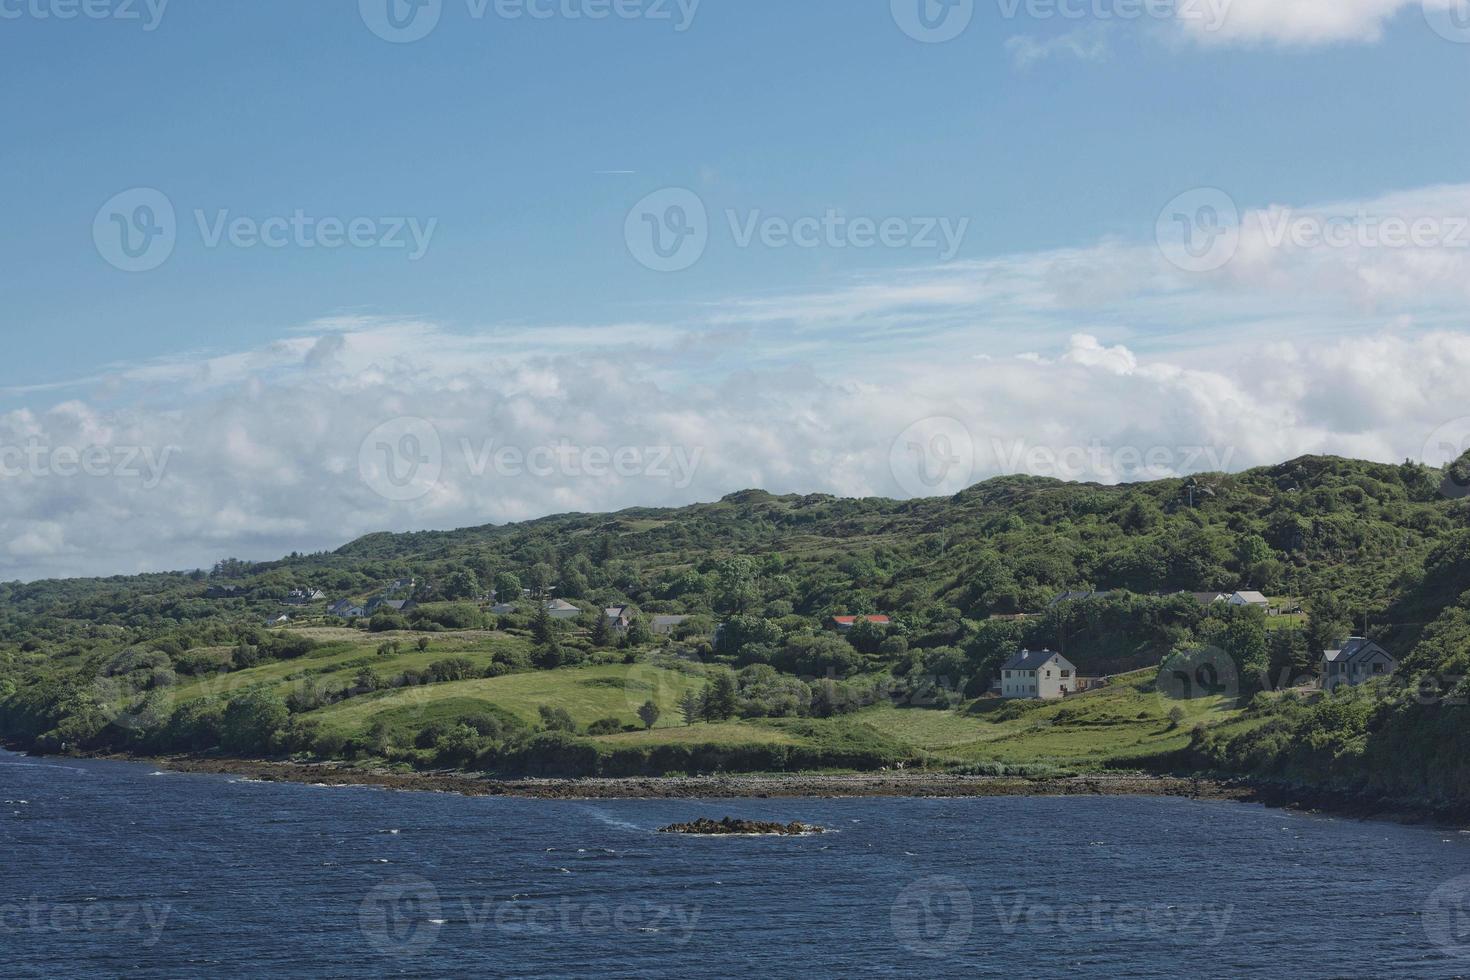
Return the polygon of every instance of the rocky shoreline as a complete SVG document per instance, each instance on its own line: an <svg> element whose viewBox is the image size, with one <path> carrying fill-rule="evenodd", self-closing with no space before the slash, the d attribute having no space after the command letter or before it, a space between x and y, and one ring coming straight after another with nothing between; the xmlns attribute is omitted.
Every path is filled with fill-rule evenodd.
<svg viewBox="0 0 1470 980"><path fill-rule="evenodd" d="M787 823L747 820L728 817L718 821L704 817L688 823L676 824L661 828L659 832L695 836L802 836L826 833L825 828L794 821Z"/></svg>
<svg viewBox="0 0 1470 980"><path fill-rule="evenodd" d="M557 779L499 779L454 772L401 773L342 765L195 757L136 758L111 756L118 761L145 761L171 771L238 776L268 782L290 782L332 787L366 786L398 791L443 792L465 795L577 800L644 799L760 799L809 798L1061 796L1158 796L1200 799L1241 800L1252 797L1249 787L1203 779L1137 774L1116 774L1050 778L968 776L923 771L834 774L756 774L656 777Z"/></svg>
<svg viewBox="0 0 1470 980"><path fill-rule="evenodd" d="M1135 796L1247 802L1294 811L1406 823L1423 823L1456 828L1470 827L1470 808L1441 806L1421 802L1375 798L1310 787L1236 779L1125 773L1043 778L972 776L922 771L831 774L750 774L664 777L499 779L460 772L397 772L336 763L306 763L191 756L143 757L118 754L96 756L114 761L150 764L169 771L234 776L266 782L286 782L328 787L370 787L393 791L452 793L466 796L564 800L674 799L710 800L733 799L949 798L1044 796Z"/></svg>

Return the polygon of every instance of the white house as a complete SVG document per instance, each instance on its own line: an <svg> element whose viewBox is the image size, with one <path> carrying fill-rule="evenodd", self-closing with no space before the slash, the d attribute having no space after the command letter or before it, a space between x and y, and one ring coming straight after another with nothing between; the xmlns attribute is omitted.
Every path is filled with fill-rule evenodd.
<svg viewBox="0 0 1470 980"><path fill-rule="evenodd" d="M1325 651L1323 661L1323 689L1329 691L1343 685L1356 686L1376 678L1388 676L1394 673L1398 666L1396 659L1375 642L1361 637L1353 637L1337 649Z"/></svg>
<svg viewBox="0 0 1470 980"><path fill-rule="evenodd" d="M569 620L578 618L581 614L582 610L578 607L562 599L556 599L545 602L545 609L551 618L559 620Z"/></svg>
<svg viewBox="0 0 1470 980"><path fill-rule="evenodd" d="M1240 591L1226 597L1225 601L1232 606L1246 606L1259 608L1266 612L1271 606L1270 600L1263 594L1258 591Z"/></svg>
<svg viewBox="0 0 1470 980"><path fill-rule="evenodd" d="M652 632L656 635L671 635L678 627L682 625L692 617L685 615L655 615L652 620Z"/></svg>
<svg viewBox="0 0 1470 980"><path fill-rule="evenodd" d="M1005 698L1055 700L1079 691L1076 667L1060 654L1049 650L1037 651L1022 650L1003 664L1001 671L1001 695Z"/></svg>

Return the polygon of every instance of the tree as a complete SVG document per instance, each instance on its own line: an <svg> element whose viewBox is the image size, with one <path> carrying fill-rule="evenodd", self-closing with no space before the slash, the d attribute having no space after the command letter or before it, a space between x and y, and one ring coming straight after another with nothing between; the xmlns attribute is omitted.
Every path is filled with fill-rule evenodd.
<svg viewBox="0 0 1470 980"><path fill-rule="evenodd" d="M538 644L552 644L556 631L554 622L543 602L539 607L531 625L533 637Z"/></svg>
<svg viewBox="0 0 1470 980"><path fill-rule="evenodd" d="M593 613L595 617L590 638L595 648L606 648L612 644L612 631L607 616L600 609Z"/></svg>
<svg viewBox="0 0 1470 980"><path fill-rule="evenodd" d="M686 727L692 725L701 718L702 708L701 697L691 688L683 693L679 699L678 706Z"/></svg>
<svg viewBox="0 0 1470 980"><path fill-rule="evenodd" d="M643 646L653 641L653 635L647 623L642 616L635 616L629 626L625 634L627 644L631 647Z"/></svg>
<svg viewBox="0 0 1470 980"><path fill-rule="evenodd" d="M276 693L265 690L255 690L236 696L228 702L223 715L221 731L221 744L226 750L243 754L261 754L267 752L276 733L286 725L290 714L284 702Z"/></svg>
<svg viewBox="0 0 1470 980"><path fill-rule="evenodd" d="M712 722L728 720L735 715L738 707L738 689L733 676L729 671L721 670L706 685L702 698L702 713L705 719Z"/></svg>
<svg viewBox="0 0 1470 980"><path fill-rule="evenodd" d="M545 562L534 564L528 572L528 583L534 594L538 597L543 597L555 579L555 570Z"/></svg>
<svg viewBox="0 0 1470 980"><path fill-rule="evenodd" d="M716 565L717 585L716 602L719 608L734 613L742 612L759 598L759 590L756 583L756 564L750 557L736 556L721 561Z"/></svg>
<svg viewBox="0 0 1470 980"><path fill-rule="evenodd" d="M652 730L661 716L661 711L658 705L651 700L649 700L638 709L638 715L648 730Z"/></svg>
<svg viewBox="0 0 1470 980"><path fill-rule="evenodd" d="M480 583L474 572L466 567L461 567L450 574L446 580L442 590L445 599L452 600L472 599L478 597L480 590Z"/></svg>
<svg viewBox="0 0 1470 980"><path fill-rule="evenodd" d="M427 636L420 636L416 642L417 651L423 652L428 650L431 642Z"/></svg>
<svg viewBox="0 0 1470 980"><path fill-rule="evenodd" d="M498 601L504 603L517 601L521 598L522 584L520 580L516 575L506 572L502 572L495 576L494 583Z"/></svg>

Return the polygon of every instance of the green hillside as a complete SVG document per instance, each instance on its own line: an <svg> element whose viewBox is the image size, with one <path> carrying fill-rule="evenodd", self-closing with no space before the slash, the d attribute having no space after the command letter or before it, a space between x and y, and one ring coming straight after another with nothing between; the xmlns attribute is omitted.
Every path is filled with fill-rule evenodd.
<svg viewBox="0 0 1470 980"><path fill-rule="evenodd" d="M1470 509L1456 483L1422 467L1310 457L1259 470L1109 488L1014 476L982 483L952 498L904 502L740 492L714 504L603 515L567 515L511 526L367 537L333 552L258 563L226 559L207 572L0 585L0 732L9 743L49 751L193 752L338 759L359 764L513 772L600 773L879 767L883 765L1196 768L1358 791L1456 801L1469 799L1460 693L1470 658ZM1084 677L1112 679L1093 692L1043 706L1005 704L987 695L1001 663L1020 648L1062 650ZM1400 675L1373 688L1325 696L1314 685L1323 648L1364 630L1401 661ZM1187 692L1153 683L1160 664L1178 655L1211 664L1211 686ZM329 615L329 601L407 600L351 621ZM1266 593L1269 613L1207 600L1240 589ZM580 609L577 618L556 621L538 611L552 595ZM833 615L886 615L888 623L837 631ZM599 611L632 606L631 629L608 629ZM1432 675L1438 693L1405 697ZM659 616L685 617L655 632Z"/></svg>

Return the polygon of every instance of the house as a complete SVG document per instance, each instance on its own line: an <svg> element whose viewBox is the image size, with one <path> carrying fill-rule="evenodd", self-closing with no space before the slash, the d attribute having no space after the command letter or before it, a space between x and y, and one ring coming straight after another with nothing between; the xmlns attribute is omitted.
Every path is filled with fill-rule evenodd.
<svg viewBox="0 0 1470 980"><path fill-rule="evenodd" d="M1224 598L1229 605L1240 607L1246 606L1259 608L1263 611L1269 610L1271 604L1269 599L1263 594L1257 591L1241 591Z"/></svg>
<svg viewBox="0 0 1470 980"><path fill-rule="evenodd" d="M325 593L317 589L293 589L287 596L286 603L293 605L304 605L325 599Z"/></svg>
<svg viewBox="0 0 1470 980"><path fill-rule="evenodd" d="M417 608L419 604L411 600L390 600L379 597L370 601L365 609L366 614L371 615L379 611L405 613Z"/></svg>
<svg viewBox="0 0 1470 980"><path fill-rule="evenodd" d="M1048 604L1048 608L1054 607L1064 602L1075 601L1085 601L1101 599L1111 595L1112 591L1069 591L1057 594Z"/></svg>
<svg viewBox="0 0 1470 980"><path fill-rule="evenodd" d="M291 622L291 616L288 614L284 614L266 621L266 626L280 626L288 624Z"/></svg>
<svg viewBox="0 0 1470 980"><path fill-rule="evenodd" d="M1210 606L1217 602L1224 602L1230 597L1226 594L1215 591L1207 591L1205 592L1182 592L1178 594L1191 596L1200 606Z"/></svg>
<svg viewBox="0 0 1470 980"><path fill-rule="evenodd" d="M864 621L872 625L886 627L891 625L891 617L884 615L868 615L864 616L832 616L832 624L839 632L844 633L850 632L859 621Z"/></svg>
<svg viewBox="0 0 1470 980"><path fill-rule="evenodd" d="M604 619L611 630L619 633L626 632L632 624L637 611L631 606L617 606L604 609Z"/></svg>
<svg viewBox="0 0 1470 980"><path fill-rule="evenodd" d="M388 592L407 590L413 590L416 586L416 579L412 578L406 579L397 579L386 588Z"/></svg>
<svg viewBox="0 0 1470 980"><path fill-rule="evenodd" d="M1336 649L1325 651L1323 659L1323 674L1322 685L1324 690L1331 691L1342 685L1356 686L1373 679L1388 676L1394 673L1398 666L1397 660L1378 644L1365 638L1353 637Z"/></svg>
<svg viewBox="0 0 1470 980"><path fill-rule="evenodd" d="M651 628L653 633L661 636L670 635L679 627L693 617L685 615L655 615L652 620Z"/></svg>
<svg viewBox="0 0 1470 980"><path fill-rule="evenodd" d="M1031 651L1023 649L1003 664L1001 671L1001 695L1007 698L1053 700L1060 699L1078 691L1076 667L1060 654L1049 650Z"/></svg>
<svg viewBox="0 0 1470 980"><path fill-rule="evenodd" d="M490 607L489 612L495 615L503 616L515 614L518 610L518 606L513 603L502 603Z"/></svg>
<svg viewBox="0 0 1470 980"><path fill-rule="evenodd" d="M328 606L327 611L329 615L345 619L360 618L367 615L365 607L348 599L342 599Z"/></svg>
<svg viewBox="0 0 1470 980"><path fill-rule="evenodd" d="M551 618L559 620L569 620L578 618L583 612L580 608L562 599L556 599L545 602L544 607Z"/></svg>

